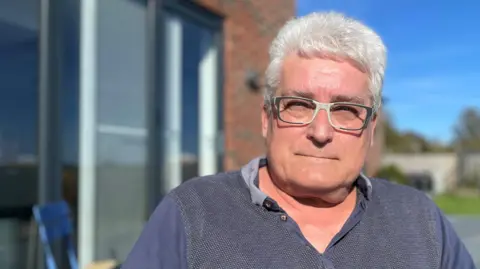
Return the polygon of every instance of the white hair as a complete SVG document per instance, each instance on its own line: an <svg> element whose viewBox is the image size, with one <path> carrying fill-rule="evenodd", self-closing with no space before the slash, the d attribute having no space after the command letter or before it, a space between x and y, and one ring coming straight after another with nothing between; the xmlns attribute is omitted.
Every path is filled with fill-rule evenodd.
<svg viewBox="0 0 480 269"><path fill-rule="evenodd" d="M382 97L382 90L386 61L386 49L384 44L380 37L371 29L358 21L336 12L318 12L290 20L282 27L270 46L270 62L266 72L266 77L265 102L268 104L272 97L274 97L277 87L279 86L281 70L284 58L288 55L293 52L308 56L331 56L351 60L361 67L369 76L369 89L372 95L374 108L377 109L381 106Z"/></svg>

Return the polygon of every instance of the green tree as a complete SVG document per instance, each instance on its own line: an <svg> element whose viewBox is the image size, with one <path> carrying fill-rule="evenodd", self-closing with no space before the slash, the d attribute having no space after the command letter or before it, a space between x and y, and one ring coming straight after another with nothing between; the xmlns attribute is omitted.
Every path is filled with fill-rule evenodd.
<svg viewBox="0 0 480 269"><path fill-rule="evenodd" d="M464 151L480 151L480 112L477 108L469 107L464 110L460 116L458 121L454 128L455 135L454 140L455 145L459 150Z"/></svg>
<svg viewBox="0 0 480 269"><path fill-rule="evenodd" d="M443 152L452 152L454 148L450 145L444 145L441 143L435 141L431 141L419 134L411 131L402 132L396 129L391 119L392 118L385 114L383 125L384 123L385 137L385 144L387 152L400 153L415 153L436 152L434 153Z"/></svg>
<svg viewBox="0 0 480 269"><path fill-rule="evenodd" d="M376 176L378 178L379 178L406 185L408 184L408 180L407 177L400 168L392 164L393 165L388 165L381 168L378 172Z"/></svg>

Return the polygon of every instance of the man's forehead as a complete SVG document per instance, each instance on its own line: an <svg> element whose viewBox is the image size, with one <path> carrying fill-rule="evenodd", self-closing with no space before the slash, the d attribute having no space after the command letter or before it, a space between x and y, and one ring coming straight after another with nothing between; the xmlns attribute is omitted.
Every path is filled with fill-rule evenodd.
<svg viewBox="0 0 480 269"><path fill-rule="evenodd" d="M368 85L368 74L360 70L348 61L337 61L319 58L315 58L289 57L283 67L282 82L283 86L289 88L288 87L314 89L318 88L325 89L339 89L343 88L347 90L360 90Z"/></svg>

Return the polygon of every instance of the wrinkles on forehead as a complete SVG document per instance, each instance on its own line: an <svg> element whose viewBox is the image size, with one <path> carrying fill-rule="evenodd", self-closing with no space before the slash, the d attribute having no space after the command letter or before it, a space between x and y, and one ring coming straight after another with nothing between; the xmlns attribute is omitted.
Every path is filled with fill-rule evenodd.
<svg viewBox="0 0 480 269"><path fill-rule="evenodd" d="M298 96L316 100L320 102L349 102L367 105L371 105L373 99L368 88L368 75L347 61L333 61L324 59L312 58L308 59L300 57L291 56L286 60L284 64L282 80L280 84L279 94L285 96Z"/></svg>
<svg viewBox="0 0 480 269"><path fill-rule="evenodd" d="M341 87L344 79L344 75L338 68L326 67L316 67L318 68L313 68L307 71L309 72L307 81L304 83L307 85L302 85L304 88L311 89L319 88L324 89L337 89Z"/></svg>

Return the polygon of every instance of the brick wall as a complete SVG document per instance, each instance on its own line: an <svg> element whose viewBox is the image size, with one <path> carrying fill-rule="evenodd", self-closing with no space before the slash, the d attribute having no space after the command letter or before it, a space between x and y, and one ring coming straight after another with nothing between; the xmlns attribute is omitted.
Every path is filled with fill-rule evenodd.
<svg viewBox="0 0 480 269"><path fill-rule="evenodd" d="M295 0L277 0L273 1L255 0L197 0L196 2L225 17L224 28L224 68L224 118L225 140L225 156L224 165L226 170L236 169L243 165L252 158L264 152L264 143L261 134L261 108L263 93L251 91L245 82L247 71L254 71L259 73L262 77L268 64L268 47L279 29L285 21L295 16Z"/></svg>

